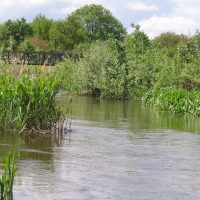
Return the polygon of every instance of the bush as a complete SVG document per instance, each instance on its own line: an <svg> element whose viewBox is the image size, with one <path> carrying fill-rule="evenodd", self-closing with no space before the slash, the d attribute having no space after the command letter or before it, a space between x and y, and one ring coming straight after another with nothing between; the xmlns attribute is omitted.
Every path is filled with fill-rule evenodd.
<svg viewBox="0 0 200 200"><path fill-rule="evenodd" d="M93 43L80 60L76 61L68 61L70 60L65 61L63 65L64 69L63 73L64 81L64 88L68 90L85 91L90 94L96 95L100 95L101 97L112 98L120 98L124 97L125 92L126 76L126 66L121 63L120 57L121 55L119 51L118 46L115 42L115 40L111 40L104 42L97 42Z"/></svg>

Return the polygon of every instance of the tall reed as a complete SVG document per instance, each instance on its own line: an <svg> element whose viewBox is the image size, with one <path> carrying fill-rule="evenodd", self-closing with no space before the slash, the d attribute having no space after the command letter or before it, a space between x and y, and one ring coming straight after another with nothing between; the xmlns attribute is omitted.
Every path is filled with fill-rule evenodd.
<svg viewBox="0 0 200 200"><path fill-rule="evenodd" d="M58 120L60 116L60 109L57 105L55 99L56 95L59 91L61 79L58 75L53 72L45 73L40 72L38 73L32 69L28 68L22 68L21 72L15 73L11 70L4 70L4 73L0 72L0 124L1 128L14 130L21 131L32 128L37 129L50 129L52 124Z"/></svg>
<svg viewBox="0 0 200 200"><path fill-rule="evenodd" d="M143 102L147 105L158 108L159 110L168 111L175 114L183 114L187 115L200 116L200 92L192 91L188 91L181 89L163 88L159 88L161 89L156 89L152 90L146 94L143 98Z"/></svg>
<svg viewBox="0 0 200 200"><path fill-rule="evenodd" d="M1 177L0 182L0 192L1 190L0 199L3 200L12 200L13 198L13 187L15 174L16 170L15 163L15 155L13 154L8 154L8 155L4 157L4 170Z"/></svg>

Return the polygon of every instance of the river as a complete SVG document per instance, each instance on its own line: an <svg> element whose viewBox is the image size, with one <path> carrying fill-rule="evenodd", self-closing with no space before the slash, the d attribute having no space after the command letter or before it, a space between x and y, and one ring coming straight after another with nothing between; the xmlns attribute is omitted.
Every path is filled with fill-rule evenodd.
<svg viewBox="0 0 200 200"><path fill-rule="evenodd" d="M21 200L95 200L175 200L179 199L184 200L200 200L200 119L180 116L174 116L168 113L156 111L145 107L138 101L123 101L101 100L89 97L73 97L72 106L73 114L72 133L67 135L60 142L53 142L49 140L36 139L30 142L13 135L4 133L0 133L0 157L9 151L15 151L17 159L17 170L14 187L14 200ZM65 113L68 102L68 97L63 96L58 99Z"/></svg>

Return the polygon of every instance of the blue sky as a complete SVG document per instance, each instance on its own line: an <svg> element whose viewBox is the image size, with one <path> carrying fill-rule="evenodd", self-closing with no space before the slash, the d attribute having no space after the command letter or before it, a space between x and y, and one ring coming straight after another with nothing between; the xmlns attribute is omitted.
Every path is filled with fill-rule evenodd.
<svg viewBox="0 0 200 200"><path fill-rule="evenodd" d="M57 19L61 18L65 18L69 14L76 9L86 4L96 3L97 4L101 4L105 7L111 10L114 16L118 18L122 22L129 32L132 32L130 27L131 23L140 24L142 29L151 37L154 37L158 35L163 32L170 31L178 33L183 33L189 35L194 34L197 29L200 29L200 0L122 0L62 0L0 0L0 23L8 19L14 19L24 17L29 21L33 19L36 14L42 13L51 18Z"/></svg>

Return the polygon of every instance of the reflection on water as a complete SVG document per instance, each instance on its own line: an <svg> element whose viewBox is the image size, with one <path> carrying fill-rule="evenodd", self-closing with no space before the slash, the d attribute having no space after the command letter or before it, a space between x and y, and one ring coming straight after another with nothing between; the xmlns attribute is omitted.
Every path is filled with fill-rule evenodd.
<svg viewBox="0 0 200 200"><path fill-rule="evenodd" d="M172 115L166 112L159 112L141 105L141 101L123 101L103 100L95 99L91 97L78 97L73 99L73 115L75 119L86 120L96 122L102 122L104 126L113 127L113 128L130 130L131 131L141 131L145 129L147 130L170 129L181 131L196 133L200 133L200 119L197 118L187 117L176 115ZM66 98L61 98L60 101L63 108L66 108L65 104L68 102L67 96Z"/></svg>
<svg viewBox="0 0 200 200"><path fill-rule="evenodd" d="M140 199L150 200L155 199L200 199L200 155L200 126L199 119L170 115L167 113L159 112L146 108L136 101L123 101L101 100L88 97L74 97L72 102L73 112L73 127L76 131L64 137L61 143L55 143L50 140L38 139L33 142L25 141L18 137L4 133L0 134L0 156L4 155L7 151L16 151L18 171L14 188L14 197L21 200L32 199L53 199L88 200L121 199L125 200ZM67 111L68 97L61 97L57 100L62 105L63 111Z"/></svg>

